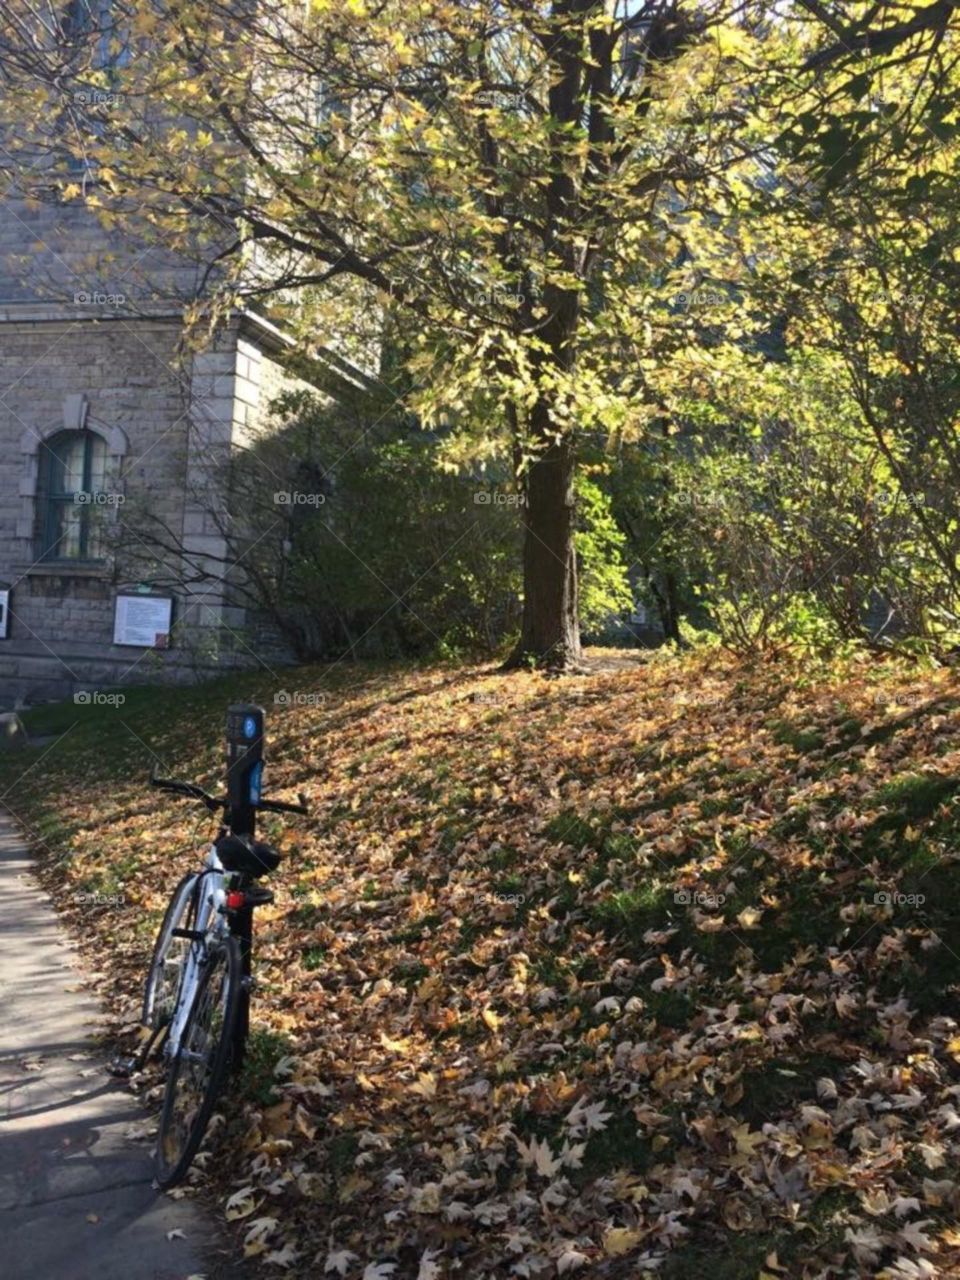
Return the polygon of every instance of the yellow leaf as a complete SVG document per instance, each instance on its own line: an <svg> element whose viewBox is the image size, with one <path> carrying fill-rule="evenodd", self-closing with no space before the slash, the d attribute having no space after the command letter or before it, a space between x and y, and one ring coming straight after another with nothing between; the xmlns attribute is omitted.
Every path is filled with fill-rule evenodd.
<svg viewBox="0 0 960 1280"><path fill-rule="evenodd" d="M410 1086L411 1092L418 1094L424 1098L431 1099L436 1096L437 1088L437 1081L434 1073L421 1073L418 1077L417 1082Z"/></svg>
<svg viewBox="0 0 960 1280"><path fill-rule="evenodd" d="M742 1155L752 1156L755 1148L764 1141L764 1135L760 1131L750 1132L749 1125L745 1123L736 1127L734 1133L737 1151Z"/></svg>
<svg viewBox="0 0 960 1280"><path fill-rule="evenodd" d="M425 1002L430 1000L438 994L442 988L442 978L438 975L433 975L423 980L419 985L416 993L418 999Z"/></svg>
<svg viewBox="0 0 960 1280"><path fill-rule="evenodd" d="M722 916L708 916L704 915L695 921L696 927L698 931L706 933L716 933L726 929L726 922Z"/></svg>
<svg viewBox="0 0 960 1280"><path fill-rule="evenodd" d="M621 1256L637 1246L643 1239L645 1234L642 1230L627 1228L611 1228L605 1234L603 1240L604 1251L610 1256Z"/></svg>
<svg viewBox="0 0 960 1280"><path fill-rule="evenodd" d="M303 1107L298 1106L295 1113L295 1126L300 1133L309 1140L314 1138L316 1131L316 1125L312 1123Z"/></svg>
<svg viewBox="0 0 960 1280"><path fill-rule="evenodd" d="M409 1039L393 1040L385 1032L381 1032L380 1037L380 1041L384 1048L394 1052L406 1052L409 1047Z"/></svg>
<svg viewBox="0 0 960 1280"><path fill-rule="evenodd" d="M339 1194L339 1199L341 1203L347 1203L351 1200L360 1192L368 1188L371 1184L370 1180L357 1173L353 1173L345 1180L340 1189Z"/></svg>
<svg viewBox="0 0 960 1280"><path fill-rule="evenodd" d="M496 1032L499 1028L501 1020L494 1010L488 1006L482 1013L482 1018L487 1027L492 1031Z"/></svg>

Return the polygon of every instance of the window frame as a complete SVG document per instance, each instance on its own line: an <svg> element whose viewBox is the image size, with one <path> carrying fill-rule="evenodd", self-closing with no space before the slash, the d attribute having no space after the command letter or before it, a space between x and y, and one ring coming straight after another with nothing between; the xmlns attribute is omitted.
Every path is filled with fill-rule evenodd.
<svg viewBox="0 0 960 1280"><path fill-rule="evenodd" d="M104 564L104 555L90 554L92 516L100 509L98 503L77 504L75 495L81 491L92 495L103 491L92 489L94 453L98 442L103 452L103 470L105 475L108 456L106 439L97 432L85 427L78 430L70 429L61 430L43 442L38 490L39 541L38 560L45 563L57 562L65 564ZM83 438L82 488L54 490L53 482L57 469L62 476L65 461L57 451L59 445L78 438ZM67 503L77 506L79 513L79 531L78 554L57 553L65 535L62 529L62 513Z"/></svg>

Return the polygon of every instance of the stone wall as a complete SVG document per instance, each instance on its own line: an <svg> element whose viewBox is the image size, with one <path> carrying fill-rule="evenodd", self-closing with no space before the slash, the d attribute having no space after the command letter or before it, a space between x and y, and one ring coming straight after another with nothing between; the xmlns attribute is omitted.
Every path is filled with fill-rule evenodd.
<svg viewBox="0 0 960 1280"><path fill-rule="evenodd" d="M0 310L0 586L11 589L9 634L0 641L0 705L68 696L80 690L134 682L192 679L230 665L274 665L283 658L283 647L266 643L261 619L251 619L231 596L229 546L209 507L219 496L204 492L209 461L256 431L270 399L286 382L275 351L284 344L270 327L236 319L220 334L207 352L179 358L180 318L63 319L62 308L22 304ZM45 440L78 416L107 441L111 489L118 497L102 514L111 553L100 566L38 561L37 482ZM174 641L167 652L113 645L115 595L141 582L174 598ZM186 558L161 552L142 534L152 521L186 549Z"/></svg>
<svg viewBox="0 0 960 1280"><path fill-rule="evenodd" d="M193 300L207 267L199 244L195 261L166 251L158 244L123 233L114 225L107 232L94 213L79 201L27 201L5 193L0 210L0 306L12 303L57 303L70 318L114 314L135 315Z"/></svg>

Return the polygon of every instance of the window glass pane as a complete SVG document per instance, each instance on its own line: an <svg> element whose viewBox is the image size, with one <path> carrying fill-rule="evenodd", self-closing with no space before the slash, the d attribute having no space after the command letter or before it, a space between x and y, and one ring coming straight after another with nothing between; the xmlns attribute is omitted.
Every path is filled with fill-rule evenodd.
<svg viewBox="0 0 960 1280"><path fill-rule="evenodd" d="M86 437L82 432L76 432L58 439L53 447L50 494L72 494L84 489L84 463L86 447Z"/></svg>
<svg viewBox="0 0 960 1280"><path fill-rule="evenodd" d="M105 482L106 458L106 442L102 437L94 435L88 435L89 463L89 489L94 492L102 490Z"/></svg>
<svg viewBox="0 0 960 1280"><path fill-rule="evenodd" d="M84 507L67 500L55 500L50 529L50 541L49 554L55 558L77 558L81 556L82 523Z"/></svg>
<svg viewBox="0 0 960 1280"><path fill-rule="evenodd" d="M81 508L81 519L84 523L82 548L81 553L85 559L98 559L103 557L104 542L103 537L105 508L86 506Z"/></svg>

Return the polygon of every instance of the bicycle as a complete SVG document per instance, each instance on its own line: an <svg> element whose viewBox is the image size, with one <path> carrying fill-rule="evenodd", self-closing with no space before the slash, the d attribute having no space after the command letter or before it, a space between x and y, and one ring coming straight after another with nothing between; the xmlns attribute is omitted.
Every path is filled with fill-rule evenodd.
<svg viewBox="0 0 960 1280"><path fill-rule="evenodd" d="M262 778L263 710L245 705L228 709L227 795L215 797L196 784L151 774L150 786L192 799L224 815L201 870L186 874L175 888L156 939L144 993L142 1020L150 1035L138 1058L141 1067L153 1052L161 1051L167 1069L156 1150L155 1169L157 1186L165 1190L181 1181L199 1148L228 1070L241 1066L248 1032L252 971L253 909L273 901L274 894L256 881L278 868L282 856L270 845L255 839L255 816L258 811L306 815L309 811L302 793L297 804L264 799L259 792Z"/></svg>

